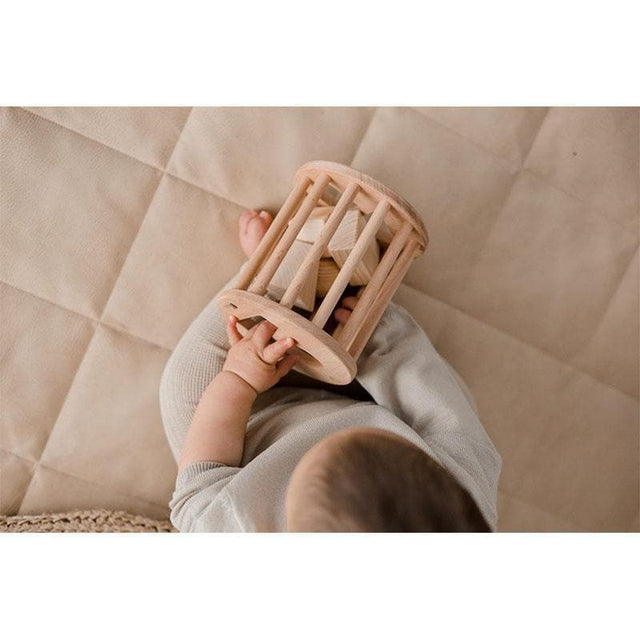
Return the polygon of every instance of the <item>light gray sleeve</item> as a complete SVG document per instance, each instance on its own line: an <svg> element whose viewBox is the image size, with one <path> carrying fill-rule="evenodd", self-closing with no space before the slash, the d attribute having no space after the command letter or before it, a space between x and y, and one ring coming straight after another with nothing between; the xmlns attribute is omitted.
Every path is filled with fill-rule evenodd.
<svg viewBox="0 0 640 640"><path fill-rule="evenodd" d="M378 404L386 408L415 430L436 454L439 462L453 474L463 486L470 491L491 527L495 528L497 517L497 487L501 464L501 458L479 420L471 394L462 380L438 353L424 332L407 311L391 302L358 361L357 379Z"/></svg>
<svg viewBox="0 0 640 640"><path fill-rule="evenodd" d="M218 310L217 301L220 291L206 306L195 319L184 334L175 348L166 365L161 378L159 393L161 415L167 438L175 459L178 460L182 446L199 402L204 392L212 380L222 369L230 345L227 338L225 321ZM222 291L233 288L241 270L226 284Z"/></svg>
<svg viewBox="0 0 640 640"><path fill-rule="evenodd" d="M170 518L173 525L181 532L216 532L241 530L233 509L229 503L224 489L240 469L212 462L196 462L187 466L178 474L175 491L169 505L171 512Z"/></svg>

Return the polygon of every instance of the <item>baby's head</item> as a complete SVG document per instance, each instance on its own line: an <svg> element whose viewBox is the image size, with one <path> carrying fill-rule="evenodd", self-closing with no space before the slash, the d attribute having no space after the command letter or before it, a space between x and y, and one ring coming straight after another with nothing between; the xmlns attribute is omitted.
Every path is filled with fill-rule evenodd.
<svg viewBox="0 0 640 640"><path fill-rule="evenodd" d="M357 427L335 433L325 438L309 450L298 464L290 480L286 500L287 527L289 531L343 532L451 532L489 531L489 527L468 492L444 469L423 451L404 438L382 430L366 427Z"/></svg>

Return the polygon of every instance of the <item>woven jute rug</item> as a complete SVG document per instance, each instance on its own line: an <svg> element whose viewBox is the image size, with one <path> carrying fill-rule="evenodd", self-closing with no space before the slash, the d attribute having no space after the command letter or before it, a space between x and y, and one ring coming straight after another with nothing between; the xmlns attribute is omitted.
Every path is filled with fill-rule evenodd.
<svg viewBox="0 0 640 640"><path fill-rule="evenodd" d="M85 510L60 513L14 516L0 516L0 532L38 532L42 533L61 532L115 533L140 532L176 532L169 520L157 520L121 511L97 510Z"/></svg>

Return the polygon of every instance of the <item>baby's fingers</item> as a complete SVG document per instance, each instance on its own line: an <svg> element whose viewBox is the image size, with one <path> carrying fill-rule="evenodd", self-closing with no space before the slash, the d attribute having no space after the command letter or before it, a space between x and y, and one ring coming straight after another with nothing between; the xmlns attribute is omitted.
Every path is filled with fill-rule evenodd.
<svg viewBox="0 0 640 640"><path fill-rule="evenodd" d="M334 312L334 316L338 322L344 324L348 321L352 311L354 310L356 305L358 302L358 298L354 296L350 296L344 298L341 302L341 306Z"/></svg>
<svg viewBox="0 0 640 640"><path fill-rule="evenodd" d="M230 315L227 321L226 329L229 340L231 346L233 346L242 340L243 336L242 335L237 328L237 324L238 320L236 316Z"/></svg>
<svg viewBox="0 0 640 640"><path fill-rule="evenodd" d="M286 352L290 348L294 345L295 341L291 338L283 338L269 345L264 349L262 357L264 361L270 364L275 364Z"/></svg>
<svg viewBox="0 0 640 640"><path fill-rule="evenodd" d="M343 299L341 305L343 307L350 310L354 310L356 305L357 304L359 300L357 297L353 296L348 296Z"/></svg>
<svg viewBox="0 0 640 640"><path fill-rule="evenodd" d="M252 338L253 343L261 350L265 350L271 338L276 331L277 327L266 320L264 320L258 325Z"/></svg>
<svg viewBox="0 0 640 640"><path fill-rule="evenodd" d="M346 324L352 312L347 310L341 307L334 312L334 316L338 322L342 324Z"/></svg>
<svg viewBox="0 0 640 640"><path fill-rule="evenodd" d="M300 355L288 355L280 361L276 366L277 375L281 378L285 375L291 371L291 370L300 359Z"/></svg>

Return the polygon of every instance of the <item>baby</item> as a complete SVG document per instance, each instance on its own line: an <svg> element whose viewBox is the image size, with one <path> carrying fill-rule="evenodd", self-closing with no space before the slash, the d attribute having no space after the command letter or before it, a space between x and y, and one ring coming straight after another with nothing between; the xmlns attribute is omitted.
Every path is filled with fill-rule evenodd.
<svg viewBox="0 0 640 640"><path fill-rule="evenodd" d="M171 521L181 531L329 531L340 532L495 531L497 486L502 460L478 419L474 402L462 380L438 353L420 327L404 309L391 302L360 357L355 382L343 387L322 383L292 371L297 357L286 353L295 343L290 337L272 341L276 327L264 320L242 337L234 317L225 323L214 298L193 322L170 357L161 380L160 403L165 430L179 469L171 504ZM245 211L240 218L239 241L248 258L253 253L272 221L267 212ZM354 307L356 299L346 297L335 312L335 320L345 323ZM224 288L233 288L236 277Z"/></svg>

